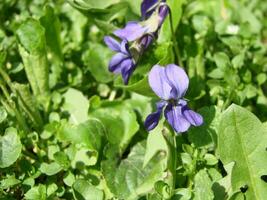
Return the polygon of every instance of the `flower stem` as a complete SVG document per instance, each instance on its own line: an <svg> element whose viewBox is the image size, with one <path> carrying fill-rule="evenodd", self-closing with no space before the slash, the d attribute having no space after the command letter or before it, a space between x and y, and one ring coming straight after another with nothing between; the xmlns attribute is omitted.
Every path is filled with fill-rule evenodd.
<svg viewBox="0 0 267 200"><path fill-rule="evenodd" d="M173 151L174 149L173 154L173 160L174 158L173 165L173 191L175 190L176 180L176 171L177 165L176 167L177 163L177 149L176 145L177 147L176 142L176 135L172 130L173 144Z"/></svg>
<svg viewBox="0 0 267 200"><path fill-rule="evenodd" d="M175 32L173 25L172 14L170 9L169 15L169 19L170 25L172 36L174 50L176 57L176 62L180 65L178 66L183 67L183 65L181 59L179 48L178 49L178 44L176 39Z"/></svg>
<svg viewBox="0 0 267 200"><path fill-rule="evenodd" d="M170 175L168 180L167 182L169 185L171 189L171 196L172 196L175 189L176 182L176 178L177 160L176 143L176 134L170 129L163 129L163 135L168 145L169 150L168 161L168 171L169 171L171 175Z"/></svg>

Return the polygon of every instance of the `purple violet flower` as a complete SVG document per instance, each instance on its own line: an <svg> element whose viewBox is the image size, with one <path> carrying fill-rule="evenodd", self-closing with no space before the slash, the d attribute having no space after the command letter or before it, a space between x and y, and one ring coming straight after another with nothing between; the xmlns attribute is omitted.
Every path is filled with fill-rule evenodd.
<svg viewBox="0 0 267 200"><path fill-rule="evenodd" d="M128 41L124 39L120 44L117 40L109 36L106 36L104 39L105 42L108 47L112 50L116 52L117 52L112 58L109 63L109 71L114 73L116 74L121 73L124 83L124 84L128 84L129 78L135 68L135 62L130 53L128 45Z"/></svg>
<svg viewBox="0 0 267 200"><path fill-rule="evenodd" d="M191 110L187 105L187 102L183 98L188 88L189 83L189 79L187 75L183 69L174 64L170 64L165 67L155 65L152 69L149 74L149 84L155 94L161 98L161 101L157 102L156 107L157 107L157 111L148 115L145 121L145 126L149 132L156 127L160 119L161 114L164 108L164 115L168 122L172 127L175 131L179 133L187 131L191 125L195 126L199 126L203 124L203 119L201 115Z"/></svg>
<svg viewBox="0 0 267 200"><path fill-rule="evenodd" d="M104 40L107 46L112 50L118 52L117 54L113 56L109 64L109 71L116 73L121 73L124 81L124 84L128 84L129 78L133 72L139 59L144 52L157 36L160 28L165 19L169 12L169 8L165 1L150 1L144 0L142 4L142 15L148 11L150 15L146 15L146 21L136 22L134 21L128 22L124 28L114 31L114 35L122 40L121 44L113 38L109 36L105 36ZM127 43L131 43L130 45Z"/></svg>

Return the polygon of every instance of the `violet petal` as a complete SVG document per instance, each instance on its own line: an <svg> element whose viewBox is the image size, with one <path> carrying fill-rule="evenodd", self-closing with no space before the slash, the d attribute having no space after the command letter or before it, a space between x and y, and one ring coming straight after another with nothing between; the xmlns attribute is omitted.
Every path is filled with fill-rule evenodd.
<svg viewBox="0 0 267 200"><path fill-rule="evenodd" d="M120 64L127 58L127 55L120 53L118 53L114 55L111 59L109 63L109 71L115 73L119 73L121 72L121 68Z"/></svg>
<svg viewBox="0 0 267 200"><path fill-rule="evenodd" d="M167 78L165 74L165 68L160 66L161 65L155 65L151 70L148 77L149 84L152 89L161 99L165 100L169 100L170 98L171 87L168 82Z"/></svg>
<svg viewBox="0 0 267 200"><path fill-rule="evenodd" d="M176 95L176 99L182 98L185 94L188 88L189 84L189 79L185 71L180 67L174 64L170 64L166 66L165 71L165 72L168 82L171 86L173 90L172 91L172 96Z"/></svg>
<svg viewBox="0 0 267 200"><path fill-rule="evenodd" d="M167 104L166 103L165 101L159 101L161 102L157 102L156 107L157 105L157 111L152 113L149 115L147 117L144 124L147 130L149 131L153 129L158 125L162 111L163 107Z"/></svg>
<svg viewBox="0 0 267 200"><path fill-rule="evenodd" d="M124 41L123 39L120 45L120 51L125 54L130 55L129 51L128 42L128 41L124 39Z"/></svg>
<svg viewBox="0 0 267 200"><path fill-rule="evenodd" d="M203 124L203 117L199 114L190 109L186 106L184 108L183 106L182 112L183 116L189 121L191 125L195 126L199 126Z"/></svg>
<svg viewBox="0 0 267 200"><path fill-rule="evenodd" d="M146 28L142 26L137 22L131 21L133 22L128 22L126 26L122 29L117 29L119 30L114 31L114 34L118 37L122 39L124 39L131 42L139 38L143 35L144 35L147 29L148 28Z"/></svg>
<svg viewBox="0 0 267 200"><path fill-rule="evenodd" d="M145 49L148 48L149 45L153 42L154 36L149 34L148 34L146 35L145 35L142 37L140 41L142 42L140 42L144 47Z"/></svg>
<svg viewBox="0 0 267 200"><path fill-rule="evenodd" d="M129 58L125 60L121 63L121 70L122 76L124 83L124 84L128 84L129 79L134 70L135 67L133 62L132 59Z"/></svg>
<svg viewBox="0 0 267 200"><path fill-rule="evenodd" d="M189 129L190 125L189 121L183 116L181 110L181 106L174 106L170 104L169 103L165 109L164 113L165 117L170 125L171 125L174 130L178 133L186 132Z"/></svg>
<svg viewBox="0 0 267 200"><path fill-rule="evenodd" d="M120 45L118 41L117 41L113 38L109 36L105 36L104 39L105 44L111 49L114 51L115 51L119 52L121 48L120 49Z"/></svg>

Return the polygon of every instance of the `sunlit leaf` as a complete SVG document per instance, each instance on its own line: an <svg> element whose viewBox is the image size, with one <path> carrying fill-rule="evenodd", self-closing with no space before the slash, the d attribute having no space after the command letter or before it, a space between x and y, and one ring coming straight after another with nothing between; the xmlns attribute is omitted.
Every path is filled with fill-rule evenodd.
<svg viewBox="0 0 267 200"><path fill-rule="evenodd" d="M21 55L24 65L28 80L34 93L44 105L46 105L45 101L49 92L48 75L49 69L47 61L46 52L46 47L45 30L40 24L37 20L29 19L21 25L17 31L17 35L20 55Z"/></svg>
<svg viewBox="0 0 267 200"><path fill-rule="evenodd" d="M14 163L19 157L22 149L22 146L19 135L18 134L16 129L14 128L9 128L5 130L5 135L1 136L0 139L0 168L3 168L8 167Z"/></svg>
<svg viewBox="0 0 267 200"><path fill-rule="evenodd" d="M232 172L231 181L232 187L234 192L239 191L241 187L248 187L245 193L246 198L251 199L264 199L267 189L267 184L260 177L267 174L266 168L267 162L265 141L267 140L266 128L262 124L255 116L244 108L236 105L231 105L224 113L222 116L219 130L218 141L218 152L222 161L225 165L231 162L235 162Z"/></svg>
<svg viewBox="0 0 267 200"><path fill-rule="evenodd" d="M74 192L74 196L76 200L86 200L84 199L93 200L104 200L104 196L103 191L100 190L95 187L85 180L79 180L75 181L72 187L73 187Z"/></svg>

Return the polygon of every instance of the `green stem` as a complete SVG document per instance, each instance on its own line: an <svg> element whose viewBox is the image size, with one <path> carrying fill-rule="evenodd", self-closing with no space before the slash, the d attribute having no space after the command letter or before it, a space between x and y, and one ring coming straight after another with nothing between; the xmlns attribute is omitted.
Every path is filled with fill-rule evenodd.
<svg viewBox="0 0 267 200"><path fill-rule="evenodd" d="M12 109L13 113L14 113L16 118L18 122L25 132L28 132L29 130L29 129L26 123L25 119L21 114L18 109L18 107L17 102L14 102L12 98L11 98L5 85L1 82L0 83L0 87L2 90L7 101L3 101L5 100L1 99L2 104L7 106Z"/></svg>
<svg viewBox="0 0 267 200"><path fill-rule="evenodd" d="M175 190L176 180L177 158L176 143L176 135L170 128L168 129L163 129L163 135L166 140L166 141L168 144L169 149L168 162L168 168L171 175L167 181L168 184L171 188L171 195L172 197Z"/></svg>
<svg viewBox="0 0 267 200"><path fill-rule="evenodd" d="M173 26L172 15L171 11L170 11L169 15L170 29L171 27L172 37L174 47L174 51L176 56L176 60L180 67L184 67L183 66L181 59L180 52L178 46L177 39L176 41L175 31Z"/></svg>
<svg viewBox="0 0 267 200"><path fill-rule="evenodd" d="M227 100L225 102L222 107L222 110L224 110L229 106L232 101L233 96L234 92L234 90L231 90L229 95L228 96Z"/></svg>
<svg viewBox="0 0 267 200"><path fill-rule="evenodd" d="M2 105L3 105L5 109L8 113L10 116L14 117L15 115L15 114L11 106L1 97L0 96L0 101Z"/></svg>
<svg viewBox="0 0 267 200"><path fill-rule="evenodd" d="M8 91L3 82L0 80L0 88L1 88L3 93L5 97L8 101L12 101L10 96L9 95Z"/></svg>
<svg viewBox="0 0 267 200"><path fill-rule="evenodd" d="M173 191L175 190L176 180L176 173L177 165L176 167L177 163L177 149L176 138L176 134L172 132L173 136L172 135L173 141L173 151L174 149L173 154L173 160L174 158L173 165Z"/></svg>
<svg viewBox="0 0 267 200"><path fill-rule="evenodd" d="M28 114L31 119L35 125L35 126L39 128L43 126L43 122L41 117L36 113L32 111L24 100L19 92L17 92L17 94L20 99L22 105L24 109Z"/></svg>
<svg viewBox="0 0 267 200"><path fill-rule="evenodd" d="M32 110L27 104L24 100L21 95L13 86L11 80L9 76L4 70L0 68L0 73L2 76L4 80L13 93L17 95L18 96L21 103L24 109L29 116L32 120L34 124L38 127L41 127L43 123L43 122L40 116L34 112Z"/></svg>
<svg viewBox="0 0 267 200"><path fill-rule="evenodd" d="M5 100L1 98L1 100L0 100L2 105L6 108L7 108L13 112L18 122L19 126L23 129L25 133L29 132L29 129L24 118L16 108L17 107L13 105L9 102L8 101L10 100L5 101Z"/></svg>

